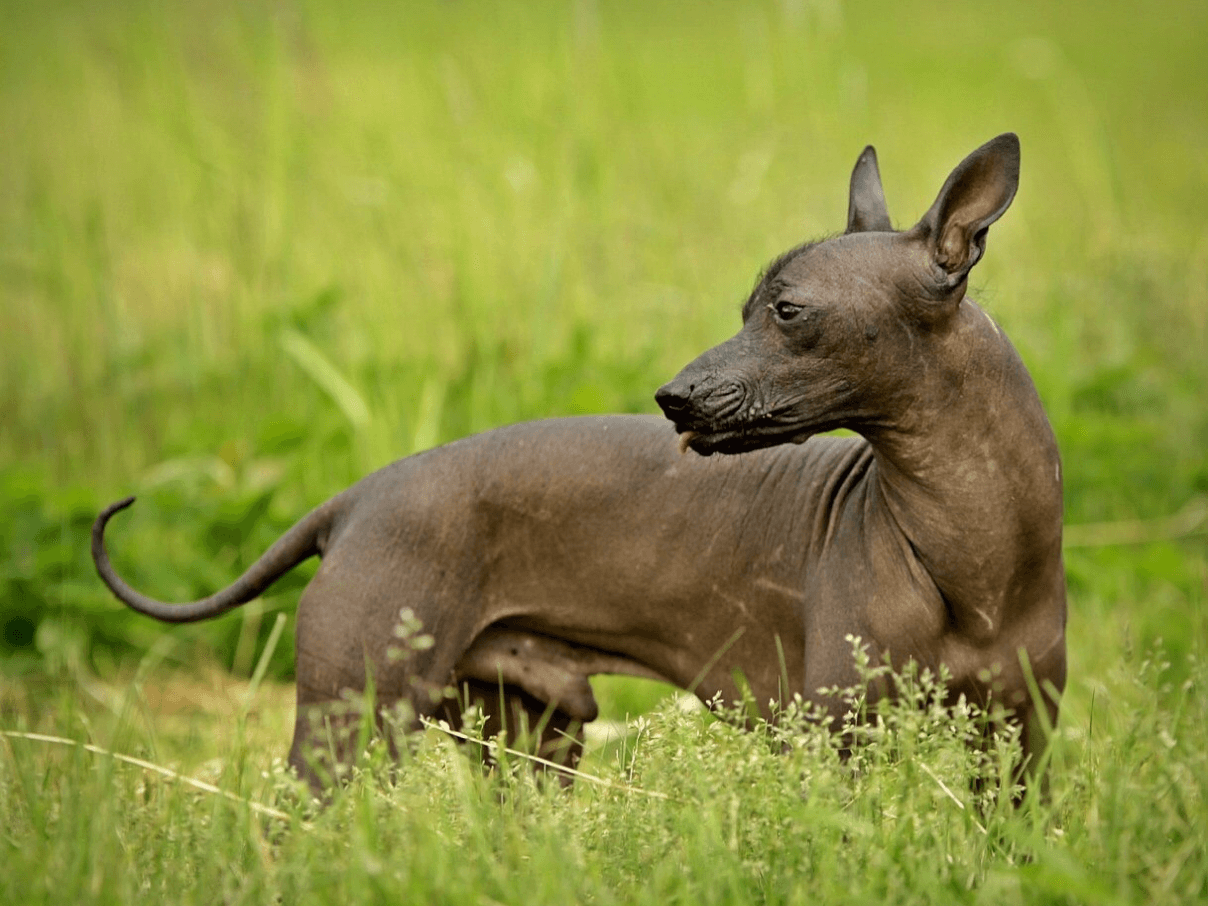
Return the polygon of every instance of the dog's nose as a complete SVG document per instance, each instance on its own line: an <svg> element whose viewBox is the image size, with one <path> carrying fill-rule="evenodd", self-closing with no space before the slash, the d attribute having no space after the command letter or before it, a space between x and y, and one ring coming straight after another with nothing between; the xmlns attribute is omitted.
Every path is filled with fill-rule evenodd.
<svg viewBox="0 0 1208 906"><path fill-rule="evenodd" d="M677 415L682 414L688 407L694 386L677 378L660 388L655 395L655 400L669 418L673 418Z"/></svg>

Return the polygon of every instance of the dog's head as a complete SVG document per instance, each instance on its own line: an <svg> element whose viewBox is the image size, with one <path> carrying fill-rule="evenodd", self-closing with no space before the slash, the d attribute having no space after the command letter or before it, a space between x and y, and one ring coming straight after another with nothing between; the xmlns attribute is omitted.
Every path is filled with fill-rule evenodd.
<svg viewBox="0 0 1208 906"><path fill-rule="evenodd" d="M874 148L867 147L858 159L851 177L847 230L841 235L794 248L769 264L742 309L743 327L736 336L699 356L656 393L656 399L681 436L681 443L702 454L735 453L786 442L800 442L817 433L839 427L872 431L901 412L903 391L917 371L928 369L932 343L941 343L965 296L969 272L984 252L987 230L1009 207L1019 183L1019 141L1014 134L1003 134L974 151L950 175L927 214L909 231L894 231L888 215Z"/></svg>

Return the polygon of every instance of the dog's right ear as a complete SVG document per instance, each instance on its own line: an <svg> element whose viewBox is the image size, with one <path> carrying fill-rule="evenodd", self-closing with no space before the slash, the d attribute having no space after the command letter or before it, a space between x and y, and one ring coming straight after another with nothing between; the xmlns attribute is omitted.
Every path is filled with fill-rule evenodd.
<svg viewBox="0 0 1208 906"><path fill-rule="evenodd" d="M849 203L846 233L873 231L891 231L892 227L883 191L875 149L869 144L859 156L852 172L849 193Z"/></svg>

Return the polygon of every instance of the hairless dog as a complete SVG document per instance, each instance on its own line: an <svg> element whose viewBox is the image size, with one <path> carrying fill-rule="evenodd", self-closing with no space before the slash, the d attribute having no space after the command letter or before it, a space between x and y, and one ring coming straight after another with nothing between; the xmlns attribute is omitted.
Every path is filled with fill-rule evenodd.
<svg viewBox="0 0 1208 906"><path fill-rule="evenodd" d="M1057 445L1033 384L1011 342L967 293L968 274L984 253L987 230L1009 207L1018 186L1019 142L1007 133L976 149L952 172L922 220L904 232L890 225L874 150L865 148L852 171L846 232L792 249L769 264L743 308L740 333L690 363L655 396L665 415L550 419L500 428L397 461L365 478L305 516L227 589L192 604L164 604L132 590L112 569L102 541L106 522L134 498L110 505L93 526L93 554L99 574L115 595L137 611L170 623L208 619L253 599L296 564L318 554L323 562L299 602L296 632L298 712L290 761L317 789L354 752L328 743L332 722L350 721L346 702L371 685L379 710L405 703L414 715L458 716L447 690L457 688L483 703L492 729L539 723L546 752L561 742L563 759L577 759L581 724L598 716L588 676L609 672L657 678L690 690L705 701L747 699L765 708L796 693L838 718L836 701L819 690L859 682L848 636L858 636L872 657L951 671L950 695L1002 702L1022 728L1025 755L1036 756L1044 722L1054 722L1066 672L1061 473ZM857 435L816 437L839 427ZM1042 693L1030 695L1029 667Z"/></svg>

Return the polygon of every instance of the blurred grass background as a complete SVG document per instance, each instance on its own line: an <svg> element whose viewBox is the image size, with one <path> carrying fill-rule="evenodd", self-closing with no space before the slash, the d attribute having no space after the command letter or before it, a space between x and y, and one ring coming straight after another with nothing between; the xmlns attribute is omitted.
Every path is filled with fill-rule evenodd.
<svg viewBox="0 0 1208 906"><path fill-rule="evenodd" d="M739 308L762 263L794 243L843 228L849 168L866 142L877 146L891 212L900 228L914 224L962 156L1002 130L1021 134L1022 189L978 268L979 298L1012 336L1034 375L1063 447L1069 523L1162 518L1208 492L1208 336L1208 5L1171 0L1152 3L756 2L415 2L403 4L288 2L7 3L0 46L0 675L12 690L60 674L112 677L150 650L184 667L214 660L246 676L277 610L290 614L307 568L242 613L208 625L169 629L128 613L100 587L87 554L87 530L97 509L127 492L141 495L110 541L120 571L159 598L187 600L225 585L296 517L375 467L424 447L515 420L591 412L654 412L652 392L689 359L737 329ZM1208 570L1203 533L1175 539L1144 522L1138 544L1070 548L1072 686L1065 718L1076 723L1105 688L1107 667L1160 640L1173 656L1204 651ZM293 652L281 644L273 675L289 677ZM610 699L620 711L636 706L621 688Z"/></svg>

